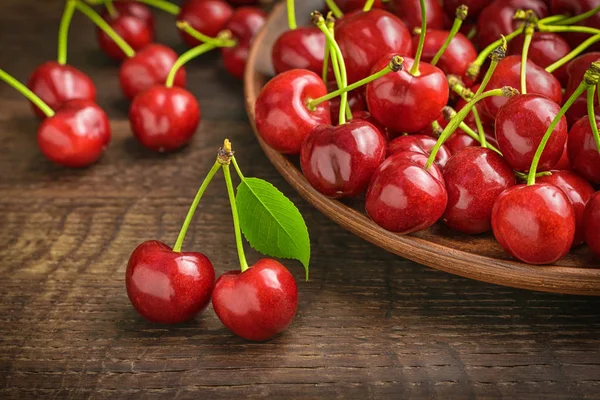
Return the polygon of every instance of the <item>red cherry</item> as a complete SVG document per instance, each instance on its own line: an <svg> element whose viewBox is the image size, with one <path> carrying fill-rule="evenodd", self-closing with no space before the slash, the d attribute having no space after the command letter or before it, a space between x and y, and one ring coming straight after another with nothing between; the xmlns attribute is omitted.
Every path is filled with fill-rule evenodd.
<svg viewBox="0 0 600 400"><path fill-rule="evenodd" d="M228 30L232 33L233 38L238 43L233 47L225 47L221 49L221 52L225 68L231 75L242 80L249 52L250 46L255 36L265 23L266 17L266 13L261 9L254 7L241 7L235 10L235 11L225 27Z"/></svg>
<svg viewBox="0 0 600 400"><path fill-rule="evenodd" d="M88 100L92 102L96 102L96 89L93 82L89 76L77 69L69 65L62 65L54 61L50 61L42 64L34 71L29 80L28 87L52 109L57 110L68 101L77 99ZM41 118L46 118L46 116L38 107L31 103L34 113Z"/></svg>
<svg viewBox="0 0 600 400"><path fill-rule="evenodd" d="M550 264L565 256L568 252L572 245L575 231L575 215L573 207L564 192L556 186L543 183L528 186L524 185L516 185L503 192L497 199L492 212L492 223L494 235L502 247L515 258L530 264Z"/></svg>
<svg viewBox="0 0 600 400"><path fill-rule="evenodd" d="M513 19L516 9L532 10L536 15L540 19L548 16L548 7L542 0L495 0L481 11L478 17L477 24L477 42L481 48L486 46L499 39L503 35L507 35L517 29L523 22Z"/></svg>
<svg viewBox="0 0 600 400"><path fill-rule="evenodd" d="M563 191L573 206L576 220L576 228L573 246L583 243L584 237L584 221L583 217L585 206L588 201L594 193L594 188L584 179L578 175L570 171L563 171L553 170L551 176L543 176L536 179L537 183L545 183L556 186Z"/></svg>
<svg viewBox="0 0 600 400"><path fill-rule="evenodd" d="M280 263L272 259L262 259L244 272L234 271L228 272L220 276L216 282L212 297L213 308L218 317L225 326L235 334L245 339L255 341L265 341L283 331L289 326L295 315L298 302L297 286L294 278L288 270Z"/></svg>
<svg viewBox="0 0 600 400"><path fill-rule="evenodd" d="M423 169L427 161L427 156L413 152L402 152L393 155L385 160L374 173L366 193L365 204L366 212L373 221L385 229L394 232L405 234L425 229L431 226L442 216L447 204L447 194L441 173L436 165L432 165L429 170Z"/></svg>
<svg viewBox="0 0 600 400"><path fill-rule="evenodd" d="M420 1L418 0L389 0L390 8L405 24L408 29L412 32L414 28L421 27L422 23ZM445 14L440 4L437 0L425 0L426 18L427 23L426 25L428 29L443 29L444 27Z"/></svg>
<svg viewBox="0 0 600 400"><path fill-rule="evenodd" d="M466 36L461 33L457 33L455 37L451 40L449 45L439 60L437 65L446 75L456 75L460 77L464 77L469 66L477 57L477 52L473 44ZM433 59L440 48L441 48L448 36L449 32L440 30L431 30L427 29L426 33L422 56L422 61L429 62ZM419 37L414 35L413 40L413 47L417 49Z"/></svg>
<svg viewBox="0 0 600 400"><path fill-rule="evenodd" d="M287 71L276 76L264 86L255 103L256 126L265 142L275 149L286 154L298 154L305 137L318 125L331 125L331 119L328 102L322 102L312 111L307 108L307 103L311 100L317 99L327 94L327 88L319 76L308 70L297 69Z"/></svg>
<svg viewBox="0 0 600 400"><path fill-rule="evenodd" d="M121 64L119 77L121 89L127 98L132 99L138 94L150 88L155 85L160 85L164 84L170 71L179 56L171 48L157 44L151 44L140 51L133 57L126 60ZM177 71L174 83L175 86L185 87L186 81L186 73L183 67Z"/></svg>
<svg viewBox="0 0 600 400"><path fill-rule="evenodd" d="M233 8L223 0L186 0L182 6L178 17L178 21L185 21L196 30L209 37L216 37L222 31L234 12ZM200 45L202 43L183 30L180 30L181 37L188 46L193 47Z"/></svg>
<svg viewBox="0 0 600 400"><path fill-rule="evenodd" d="M422 134L414 134L412 135L402 135L396 138L389 143L387 149L387 157L391 156L394 154L407 151L421 153L427 156L429 156L438 139ZM443 168L446 163L451 156L450 152L445 145L442 145L436 154L435 163L438 167Z"/></svg>
<svg viewBox="0 0 600 400"><path fill-rule="evenodd" d="M528 59L526 67L526 85L528 94L538 94L546 96L558 104L562 103L562 89L560 83L554 76L532 62ZM486 88L488 90L509 86L516 88L520 88L520 79L521 57L512 55L505 58L499 62ZM509 100L505 97L501 96L493 96L482 100L482 110L490 117L496 117L500 108Z"/></svg>
<svg viewBox="0 0 600 400"><path fill-rule="evenodd" d="M348 84L353 83L370 75L374 65L384 57L389 65L389 53L398 54L402 56L412 55L412 46L411 35L402 21L392 14L380 9L373 9L365 13L361 12L347 16L338 22L335 28L336 39L344 57L348 78Z"/></svg>
<svg viewBox="0 0 600 400"><path fill-rule="evenodd" d="M126 269L126 287L128 296L133 306L140 315L151 322L166 324L175 324L190 320L206 308L210 300L215 280L215 274L213 266L208 258L200 252L175 252L167 245L158 241L146 241L138 246L131 255Z"/></svg>
<svg viewBox="0 0 600 400"><path fill-rule="evenodd" d="M155 24L154 17L150 8L144 4L135 1L131 1L114 1L113 5L119 15L125 15L134 17L143 21L149 28L151 32L154 32ZM105 9L102 15L103 19L108 19L108 13Z"/></svg>
<svg viewBox="0 0 600 400"><path fill-rule="evenodd" d="M242 6L249 5L253 5L259 2L258 0L228 0L229 3L235 6Z"/></svg>
<svg viewBox="0 0 600 400"><path fill-rule="evenodd" d="M343 13L349 13L353 11L362 10L365 4L365 0L336 0L336 4L340 9ZM375 0L373 4L372 8L384 8L385 6L381 0Z"/></svg>
<svg viewBox="0 0 600 400"><path fill-rule="evenodd" d="M321 75L324 58L324 52L326 40L324 35L317 27L299 27L296 29L286 31L279 36L274 45L272 51L272 61L274 69L277 74L293 69L306 69Z"/></svg>
<svg viewBox="0 0 600 400"><path fill-rule="evenodd" d="M566 67L568 78L565 94L563 97L566 101L573 93L584 77L584 75L592 62L600 60L600 52L590 52L592 53L583 54L569 62ZM585 92L579 96L567 111L566 115L569 124L572 125L582 117L587 115L587 96ZM598 100L596 96L594 97L595 111L597 115L600 113L600 109L598 105Z"/></svg>
<svg viewBox="0 0 600 400"><path fill-rule="evenodd" d="M66 167L78 168L89 166L99 159L110 142L111 132L108 118L102 109L93 101L76 99L66 102L57 110L55 115L42 121L37 134L37 139L40 150L49 160Z"/></svg>
<svg viewBox="0 0 600 400"><path fill-rule="evenodd" d="M575 16L591 10L600 5L600 0L551 0L550 3L552 14ZM563 33L563 35L574 48L590 36L584 33L574 33ZM600 17L599 12L575 24L580 25L596 28L600 28ZM598 50L599 46L597 44L592 46L592 49Z"/></svg>
<svg viewBox="0 0 600 400"><path fill-rule="evenodd" d="M177 87L168 88L160 85L156 85L136 96L131 105L129 116L132 131L135 137L148 149L161 152L177 150L187 144L195 133L201 118L200 107L195 97L185 89Z"/></svg>
<svg viewBox="0 0 600 400"><path fill-rule="evenodd" d="M564 149L561 157L559 161L554 167L555 170L572 170L572 167L568 157L568 138Z"/></svg>
<svg viewBox="0 0 600 400"><path fill-rule="evenodd" d="M542 68L545 68L562 58L572 50L569 44L559 34L548 32L534 32L528 53L528 58L538 66ZM521 56L524 39L524 35L519 35L510 42L509 49L509 54ZM553 75L564 85L566 85L568 77L565 65L554 72Z"/></svg>
<svg viewBox="0 0 600 400"><path fill-rule="evenodd" d="M585 241L596 256L596 257L600 258L600 192L596 192L586 204L583 220L585 225L584 232Z"/></svg>
<svg viewBox="0 0 600 400"><path fill-rule="evenodd" d="M454 19L456 14L456 10L460 5L464 5L468 7L468 19L472 20L476 19L483 9L489 4L489 0L444 0L443 4L447 15L449 18Z"/></svg>
<svg viewBox="0 0 600 400"><path fill-rule="evenodd" d="M386 140L386 141L390 141L392 138L398 136L393 132L392 132L387 128L377 122L368 111L363 110L353 111L353 120L362 120L370 123L371 125L375 126L382 135Z"/></svg>
<svg viewBox="0 0 600 400"><path fill-rule="evenodd" d="M468 234L479 234L491 230L491 223L492 209L497 198L506 189L516 184L515 176L512 169L499 154L491 150L480 147L468 147L451 157L444 168L443 172L448 196L448 203L443 218L444 223L453 229Z"/></svg>
<svg viewBox="0 0 600 400"><path fill-rule="evenodd" d="M307 136L302 145L301 150L300 164L303 172L308 181L316 190L329 197L336 198L355 196L363 192L366 188L372 175L385 158L386 140L375 126L363 120L353 120L345 124L335 127L328 125L321 125L314 128Z"/></svg>
<svg viewBox="0 0 600 400"><path fill-rule="evenodd" d="M576 122L569 131L567 148L569 157L573 170L589 181L600 185L600 153L594 139L589 119L586 115ZM596 124L600 125L600 117L596 115Z"/></svg>
<svg viewBox="0 0 600 400"><path fill-rule="evenodd" d="M528 171L541 140L549 126L560 110L560 106L548 98L535 94L513 96L501 109L497 116L495 130L499 148L508 164L516 170L524 172ZM559 161L563 153L568 131L567 127L566 118L562 117L550 137L539 161L538 170L543 171L552 169Z"/></svg>
<svg viewBox="0 0 600 400"><path fill-rule="evenodd" d="M154 41L154 34L150 27L144 21L133 16L125 15L119 15L115 17L108 17L107 22L115 31L121 37L136 51L142 49ZM110 57L118 61L125 60L127 57L117 44L101 29L97 29L97 38L100 48Z"/></svg>
<svg viewBox="0 0 600 400"><path fill-rule="evenodd" d="M440 69L427 63L421 62L419 66L420 75L414 76L409 72L414 62L412 58L404 57L404 67L401 71L389 73L367 85L366 97L368 108L375 119L385 126L399 132L417 132L425 128L438 118L448 101L449 93L448 83L444 74ZM387 55L375 64L372 71L378 71L388 65L391 56Z"/></svg>
<svg viewBox="0 0 600 400"><path fill-rule="evenodd" d="M480 145L478 141L472 138L462 130L458 129L451 135L449 139L444 142L444 145L452 155L456 154L468 147L476 146Z"/></svg>

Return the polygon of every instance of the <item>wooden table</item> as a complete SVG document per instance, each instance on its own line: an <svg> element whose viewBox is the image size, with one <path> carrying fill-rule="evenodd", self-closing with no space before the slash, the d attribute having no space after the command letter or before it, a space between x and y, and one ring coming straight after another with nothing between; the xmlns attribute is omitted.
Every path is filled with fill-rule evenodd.
<svg viewBox="0 0 600 400"><path fill-rule="evenodd" d="M298 398L551 399L600 399L600 299L536 293L489 285L456 277L398 258L347 233L306 204L284 182L265 159L253 137L244 112L241 84L225 74L217 54L204 57L189 66L189 86L201 101L203 125L190 147L171 155L156 155L141 148L129 133L127 106L118 88L117 67L97 50L92 26L81 16L77 16L71 31L70 62L93 76L99 90L99 102L112 118L113 142L100 163L86 170L65 170L43 159L34 141L37 122L25 101L4 84L0 90L0 399L76 398L227 399L247 397ZM226 136L232 139L245 174L268 179L292 198L304 214L312 236L313 256L310 282L302 282L303 270L297 262L286 262L299 281L300 303L296 319L288 332L264 344L249 343L228 333L210 308L194 321L172 328L145 323L130 306L124 287L124 269L130 253L139 242L152 238L172 243L197 187L214 159L214 153ZM55 57L55 36L61 12L61 1L4 0L0 14L0 66L25 81L37 64ZM209 190L184 248L206 252L219 273L237 268L235 246L223 183L218 181ZM181 51L170 16L159 16L159 39ZM259 256L249 251L251 261Z"/></svg>

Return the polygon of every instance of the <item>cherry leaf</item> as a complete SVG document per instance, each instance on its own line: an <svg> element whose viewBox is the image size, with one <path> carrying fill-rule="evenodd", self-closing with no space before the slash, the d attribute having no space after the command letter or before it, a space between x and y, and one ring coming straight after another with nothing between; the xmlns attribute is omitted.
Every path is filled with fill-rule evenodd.
<svg viewBox="0 0 600 400"><path fill-rule="evenodd" d="M254 249L266 255L282 258L295 259L300 261L304 266L307 280L308 276L310 255L310 241L308 231L304 219L295 205L281 192L270 183L258 178L244 178L237 189L236 201L241 229L246 239Z"/></svg>

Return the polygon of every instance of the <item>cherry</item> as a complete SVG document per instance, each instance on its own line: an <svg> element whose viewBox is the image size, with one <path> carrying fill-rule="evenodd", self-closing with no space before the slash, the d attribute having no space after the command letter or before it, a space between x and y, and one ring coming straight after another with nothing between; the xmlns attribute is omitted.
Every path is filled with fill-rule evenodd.
<svg viewBox="0 0 600 400"><path fill-rule="evenodd" d="M186 0L181 7L178 20L186 22L196 30L209 37L216 37L222 31L234 12L233 8L223 0ZM200 45L202 43L183 30L180 31L182 38L188 46L193 47Z"/></svg>
<svg viewBox="0 0 600 400"><path fill-rule="evenodd" d="M394 232L405 234L425 229L431 226L442 216L447 204L447 194L442 175L437 166L433 164L428 171L424 167L427 162L427 156L423 154L414 152L401 152L393 155L385 160L378 168L374 174L367 190L365 201L366 212L373 221L385 229Z"/></svg>
<svg viewBox="0 0 600 400"><path fill-rule="evenodd" d="M128 296L136 311L146 319L152 322L166 324L175 324L190 320L206 308L211 298L211 294L215 281L215 271L209 259L201 253L195 252L175 252L167 245L158 241L146 241L138 246L131 255L126 269L126 287Z"/></svg>
<svg viewBox="0 0 600 400"><path fill-rule="evenodd" d="M556 186L544 183L529 185L516 185L504 191L497 199L492 211L492 224L494 235L502 247L514 257L529 264L550 264L565 256L571 247L575 232L575 213L573 207L564 192Z"/></svg>
<svg viewBox="0 0 600 400"><path fill-rule="evenodd" d="M491 223L492 209L497 198L503 191L516 184L515 176L512 169L500 155L489 149L481 147L468 147L451 157L443 170L448 198L448 203L442 221L451 228L467 234L480 234L492 229Z"/></svg>
<svg viewBox="0 0 600 400"><path fill-rule="evenodd" d="M377 128L384 138L388 141L397 136L394 132L392 132L387 128L377 122L368 111L362 110L353 111L353 120L362 120L368 122L372 125Z"/></svg>
<svg viewBox="0 0 600 400"><path fill-rule="evenodd" d="M368 76L375 67L376 63L385 58L389 63L389 54L393 53L403 56L412 54L412 43L409 31L401 20L389 12L379 9L348 15L340 21L335 28L336 39L344 57L348 76L348 83L353 83Z"/></svg>
<svg viewBox="0 0 600 400"><path fill-rule="evenodd" d="M235 334L245 339L255 341L265 341L283 331L288 327L295 315L298 303L297 287L293 276L283 265L272 259L261 259L253 266L243 272L237 271L230 271L220 276L215 285L212 296L212 303L216 314L223 324Z"/></svg>
<svg viewBox="0 0 600 400"><path fill-rule="evenodd" d="M365 190L373 173L384 160L386 152L386 140L375 126L363 120L354 120L336 127L328 125L321 125L314 128L306 137L301 147L300 164L305 177L314 188L324 195L334 198L356 196Z"/></svg>
<svg viewBox="0 0 600 400"><path fill-rule="evenodd" d="M459 128L452 135L444 144L444 145L452 155L456 154L468 147L475 146L480 146L479 142L467 134Z"/></svg>
<svg viewBox="0 0 600 400"><path fill-rule="evenodd" d="M187 144L195 133L201 118L200 107L195 97L185 89L178 87L168 87L156 85L136 96L131 105L129 116L132 131L134 135L145 147L158 152L172 151L178 149Z"/></svg>
<svg viewBox="0 0 600 400"><path fill-rule="evenodd" d="M348 92L348 103L353 114L353 115L357 112L366 110L365 92L364 88L360 88ZM339 113L340 102L340 98L341 97L337 96L329 101L331 117L332 121L337 121ZM337 84L334 82L329 82L327 86L330 93L331 92L337 90Z"/></svg>
<svg viewBox="0 0 600 400"><path fill-rule="evenodd" d="M144 4L134 1L114 1L113 6L119 15L124 15L134 17L144 22L151 32L154 32L155 24L154 17L150 8ZM106 8L102 15L103 19L109 19L109 14Z"/></svg>
<svg viewBox="0 0 600 400"><path fill-rule="evenodd" d="M576 230L573 245L578 245L584 242L584 211L586 204L595 192L593 187L584 179L578 175L570 171L565 171L553 170L549 176L541 176L535 180L539 183L546 183L560 188L565 194L573 206L576 220Z"/></svg>
<svg viewBox="0 0 600 400"><path fill-rule="evenodd" d="M563 151L561 158L558 163L554 166L554 169L559 170L572 170L572 167L570 161L568 157L568 138Z"/></svg>
<svg viewBox="0 0 600 400"><path fill-rule="evenodd" d="M138 94L156 85L164 84L170 71L178 57L177 53L170 48L159 44L151 44L135 54L136 55L124 61L120 68L120 74L119 76L121 89L127 98L132 99ZM185 69L181 68L177 72L174 83L177 86L184 87L186 83L186 74Z"/></svg>
<svg viewBox="0 0 600 400"><path fill-rule="evenodd" d="M413 65L414 59L404 56L404 69L397 72L390 73L368 84L366 95L368 108L375 119L385 126L399 132L418 132L426 127L439 117L443 108L448 102L449 92L447 80L443 72L438 68L427 63L420 62L420 74L416 76L409 71ZM389 62L390 56L386 55L374 65L373 70L378 71Z"/></svg>
<svg viewBox="0 0 600 400"><path fill-rule="evenodd" d="M341 11L345 13L349 13L353 11L362 10L365 4L365 0L336 0L335 2ZM382 0L375 0L371 8L383 8L385 7Z"/></svg>
<svg viewBox="0 0 600 400"><path fill-rule="evenodd" d="M579 56L568 63L566 67L566 71L568 78L564 99L568 99L573 93L584 77L586 71L592 62L600 60L600 52L591 52ZM587 115L587 98L585 92L575 100L575 101L567 111L566 115L569 124L572 125L582 117ZM594 99L595 109L598 110L598 100L597 97Z"/></svg>
<svg viewBox="0 0 600 400"><path fill-rule="evenodd" d="M415 134L411 135L402 135L396 138L389 143L387 149L387 155L388 157L394 154L402 152L415 152L424 154L424 155L429 156L432 149L435 145L437 140L430 136L422 134ZM451 153L445 145L442 145L436 156L435 163L438 167L443 168L451 156Z"/></svg>
<svg viewBox="0 0 600 400"><path fill-rule="evenodd" d="M240 6L253 5L259 2L259 0L228 0L228 2L235 6Z"/></svg>
<svg viewBox="0 0 600 400"><path fill-rule="evenodd" d="M590 122L589 117L585 116L576 122L569 131L567 148L569 157L573 170L589 181L600 185L600 153L594 139ZM600 117L596 115L596 124L600 125Z"/></svg>
<svg viewBox="0 0 600 400"><path fill-rule="evenodd" d="M317 27L300 27L293 30L289 30L280 35L273 46L272 53L272 61L274 69L277 74L293 69L306 69L319 74L322 72L326 39L324 34Z"/></svg>
<svg viewBox="0 0 600 400"><path fill-rule="evenodd" d="M528 53L528 58L538 66L542 68L545 68L562 58L570 52L571 48L567 42L559 34L548 32L534 32L532 38ZM524 39L524 35L519 35L512 40L509 45L509 54L516 55L520 55L522 51ZM553 75L564 85L567 83L568 77L565 65L554 72Z"/></svg>
<svg viewBox="0 0 600 400"><path fill-rule="evenodd" d="M422 22L420 0L389 0L391 10L404 22L408 29L412 32L414 28L421 27ZM443 29L445 16L444 12L440 4L437 0L425 0L426 17L427 29Z"/></svg>
<svg viewBox="0 0 600 400"><path fill-rule="evenodd" d="M600 192L596 192L588 202L586 206L583 219L585 224L584 229L584 233L585 241L596 256L596 257L600 258Z"/></svg>
<svg viewBox="0 0 600 400"><path fill-rule="evenodd" d="M590 11L596 7L600 6L600 0L551 0L550 3L552 14L575 16ZM583 33L571 32L563 33L563 35L573 48L580 44L590 36ZM600 28L600 15L597 13L581 21L576 24L595 28ZM597 44L593 46L593 50L598 50L598 46Z"/></svg>
<svg viewBox="0 0 600 400"><path fill-rule="evenodd" d="M515 95L501 108L497 116L495 130L499 148L508 164L517 171L528 171L541 140L549 126L560 110L560 106L546 97L536 94ZM548 142L542 154L539 164L539 170L549 170L557 164L563 153L567 135L567 127L566 118L561 117Z"/></svg>
<svg viewBox="0 0 600 400"><path fill-rule="evenodd" d="M477 52L473 44L466 36L461 33L457 33L448 46L436 65L447 75L455 75L461 77L465 76L470 63L474 61L477 57ZM441 48L448 36L450 32L439 30L427 30L423 49L422 60L426 62L431 62L440 48ZM419 36L413 37L413 47L416 48L418 44Z"/></svg>
<svg viewBox="0 0 600 400"><path fill-rule="evenodd" d="M96 97L96 89L93 82L89 76L77 69L69 65L63 64L54 61L50 61L42 64L34 71L30 78L27 86L49 106L53 109L57 110L67 102L74 99L88 100L95 103ZM45 115L38 107L31 103L34 113L41 118L45 118Z"/></svg>
<svg viewBox="0 0 600 400"><path fill-rule="evenodd" d="M488 0L444 0L443 4L446 14L450 18L454 18L456 10L460 5L464 5L468 7L468 19L476 19L483 9L489 4Z"/></svg>
<svg viewBox="0 0 600 400"><path fill-rule="evenodd" d="M560 83L554 76L532 62L528 59L526 67L526 85L528 94L537 94L546 96L557 104L562 104L562 91ZM520 87L520 79L521 57L514 55L502 59L498 64L486 88L488 90L507 86L511 86L516 88ZM486 113L489 117L496 117L500 108L509 100L501 96L494 96L482 100L482 111Z"/></svg>
<svg viewBox="0 0 600 400"><path fill-rule="evenodd" d="M242 79L244 73L249 52L250 46L255 36L265 23L266 17L266 13L261 9L254 7L241 7L236 9L224 28L228 30L232 33L234 40L238 43L233 47L222 47L221 52L225 68L230 74L237 78Z"/></svg>
<svg viewBox="0 0 600 400"><path fill-rule="evenodd" d="M485 47L500 38L501 35L507 35L515 30L523 22L513 19L516 9L532 10L539 19L548 16L548 7L542 0L495 0L484 8L480 13L477 22L477 42L481 48Z"/></svg>
<svg viewBox="0 0 600 400"><path fill-rule="evenodd" d="M305 137L318 125L331 125L331 118L328 102L319 103L313 111L308 109L307 103L313 99L317 99L327 94L327 89L320 77L311 71L300 69L286 71L276 76L264 86L255 103L256 126L263 140L273 148L283 153L290 154L298 154Z"/></svg>
<svg viewBox="0 0 600 400"><path fill-rule="evenodd" d="M110 27L130 45L136 51L142 49L154 41L154 34L151 27L143 20L131 15L124 14L120 14L115 16L108 16L105 18ZM119 61L128 58L121 48L106 34L104 30L97 28L97 38L100 48L110 57Z"/></svg>

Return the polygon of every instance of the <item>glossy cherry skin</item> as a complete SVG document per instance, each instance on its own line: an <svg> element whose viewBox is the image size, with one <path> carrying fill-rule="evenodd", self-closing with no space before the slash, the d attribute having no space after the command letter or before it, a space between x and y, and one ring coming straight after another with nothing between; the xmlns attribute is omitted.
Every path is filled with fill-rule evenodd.
<svg viewBox="0 0 600 400"><path fill-rule="evenodd" d="M534 94L513 96L500 110L496 119L495 131L499 149L510 166L516 170L525 172L529 170L531 163L543 136L560 109L559 105L546 97ZM548 141L538 164L538 171L546 171L552 169L559 161L563 153L568 131L566 120L563 116L558 123Z"/></svg>
<svg viewBox="0 0 600 400"><path fill-rule="evenodd" d="M238 43L233 47L225 47L221 49L222 57L225 69L233 76L242 80L249 52L250 46L255 36L265 23L266 19L266 13L262 10L256 7L241 7L236 9L225 27L228 30L232 33L233 38Z"/></svg>
<svg viewBox="0 0 600 400"><path fill-rule="evenodd" d="M327 93L327 88L319 76L309 70L296 69L287 71L276 76L264 86L259 95L255 104L256 126L262 138L272 147L280 152L287 154L298 154L305 138L317 125L331 125L331 118L328 102L323 102L317 106L313 112L307 108L307 103L312 99L320 98Z"/></svg>
<svg viewBox="0 0 600 400"><path fill-rule="evenodd" d="M74 99L88 100L92 102L96 102L96 89L92 80L89 76L77 69L69 65L62 65L54 61L50 61L42 64L34 71L30 78L27 86L51 108L57 110L67 102ZM32 109L37 116L41 118L46 118L46 116L38 107L31 103Z"/></svg>
<svg viewBox="0 0 600 400"><path fill-rule="evenodd" d="M243 273L236 271L230 271L220 276L216 282L212 297L213 308L218 317L225 326L235 334L245 339L255 341L265 341L284 331L291 323L296 313L298 302L297 286L294 278L288 270L280 263L272 259L261 259Z"/></svg>
<svg viewBox="0 0 600 400"><path fill-rule="evenodd" d="M567 138L567 142L563 151L563 153L560 160L559 161L554 167L555 170L567 170L571 171L572 167L570 161L568 157L568 140Z"/></svg>
<svg viewBox="0 0 600 400"><path fill-rule="evenodd" d="M320 125L316 127L308 134L301 147L300 162L303 173L311 185L319 192L329 197L336 198L349 197L358 195L365 190L374 172L385 158L386 150L386 140L375 126L363 120L353 120L345 124L337 126Z"/></svg>
<svg viewBox="0 0 600 400"><path fill-rule="evenodd" d="M179 56L171 48L157 44L151 44L140 51L133 57L126 60L121 64L119 75L121 89L127 98L132 99L138 94L156 85L164 84L170 71ZM185 87L186 81L186 70L182 67L177 71L174 82L175 86Z"/></svg>
<svg viewBox="0 0 600 400"><path fill-rule="evenodd" d="M543 176L535 179L539 183L545 183L553 185L561 189L565 194L573 206L576 220L576 227L575 236L573 242L574 246L583 243L584 237L584 211L586 204L595 191L591 184L583 178L575 173L570 171L561 171L553 170L551 176Z"/></svg>
<svg viewBox="0 0 600 400"><path fill-rule="evenodd" d="M272 53L272 61L274 69L277 74L293 69L306 69L321 75L324 56L324 52L326 40L324 35L317 27L298 27L298 29L286 31L280 35L273 46Z"/></svg>
<svg viewBox="0 0 600 400"><path fill-rule="evenodd" d="M348 78L348 83L353 83L370 75L376 63L389 54L397 54L403 56L412 56L412 41L410 33L402 21L394 15L381 9L373 9L365 13L361 12L347 16L338 22L335 28L336 39L344 57ZM389 56L385 62L389 63Z"/></svg>
<svg viewBox="0 0 600 400"><path fill-rule="evenodd" d="M570 201L561 189L553 185L542 183L529 186L523 185L513 186L502 193L497 199L492 211L492 224L494 235L501 246L510 254L519 260L529 264L550 264L564 257L569 251L573 242L575 231L575 213Z"/></svg>
<svg viewBox="0 0 600 400"><path fill-rule="evenodd" d="M160 85L156 85L136 96L131 105L129 116L130 123L133 134L144 146L151 150L161 152L171 151L181 148L190 141L197 129L201 116L199 104L194 96L185 89L177 87L168 88Z"/></svg>
<svg viewBox="0 0 600 400"><path fill-rule="evenodd" d="M583 117L574 124L569 132L567 149L569 157L573 170L589 181L600 185L600 153L594 139L592 131L588 117ZM596 115L596 124L600 127L600 117Z"/></svg>
<svg viewBox="0 0 600 400"><path fill-rule="evenodd" d="M107 18L107 22L115 31L121 37L136 51L142 49L154 41L154 34L150 27L142 20L132 16L126 15L117 15L119 16ZM97 29L97 38L100 48L110 57L116 60L121 61L127 58L125 54L113 40L101 29Z"/></svg>
<svg viewBox="0 0 600 400"><path fill-rule="evenodd" d="M579 56L568 63L566 67L568 78L566 89L563 98L565 103L569 99L583 79L585 73L590 66L591 63L600 59L600 52L591 52ZM581 118L587 115L587 93L585 92L579 96L567 111L566 115L569 125L572 125ZM598 99L596 95L594 98L595 111L596 115L600 115L600 108L598 105Z"/></svg>
<svg viewBox="0 0 600 400"><path fill-rule="evenodd" d="M584 235L585 241L597 258L600 258L600 192L596 192L588 202L586 206L583 219L585 224L584 229Z"/></svg>
<svg viewBox="0 0 600 400"><path fill-rule="evenodd" d="M562 103L562 89L560 83L554 76L532 62L528 59L526 67L526 85L528 94L538 94L546 96L558 104ZM513 55L505 58L499 62L485 90L501 88L505 86L510 86L517 89L520 88L520 77L521 57ZM505 96L492 96L481 101L483 111L489 118L495 118L499 110L508 100Z"/></svg>
<svg viewBox="0 0 600 400"><path fill-rule="evenodd" d="M409 71L413 64L414 59L404 56L404 67L401 71L389 73L367 85L366 97L368 108L375 119L385 126L399 132L417 132L425 128L440 116L443 108L448 103L449 91L448 84L444 73L438 68L427 63L420 62L420 76L413 76ZM390 56L385 56L373 67L373 71L379 71L389 63Z"/></svg>
<svg viewBox="0 0 600 400"><path fill-rule="evenodd" d="M437 141L436 139L430 136L422 134L415 134L411 135L402 135L396 138L389 143L387 149L387 157L388 157L394 154L407 151L421 153L427 156L429 156L433 147L434 147ZM445 145L442 145L436 154L435 163L438 167L443 168L446 163L451 156L450 152Z"/></svg>
<svg viewBox="0 0 600 400"><path fill-rule="evenodd" d="M566 40L556 33L548 32L534 32L528 53L528 58L541 68L545 68L562 58L571 51L571 47ZM509 54L514 55L521 55L524 41L524 35L519 35L510 42L509 49ZM566 85L568 78L566 66L562 66L552 74L560 81L562 85Z"/></svg>
<svg viewBox="0 0 600 400"><path fill-rule="evenodd" d="M390 0L390 9L404 22L408 29L412 32L414 28L421 27L422 23L420 1L418 0ZM426 18L427 23L426 24L428 29L443 29L444 25L445 15L441 5L437 0L425 0Z"/></svg>
<svg viewBox="0 0 600 400"><path fill-rule="evenodd" d="M362 10L365 4L365 0L336 0L336 3L340 10L345 13L349 13L353 11ZM381 0L375 0L373 4L372 8L384 8L385 6Z"/></svg>
<svg viewBox="0 0 600 400"><path fill-rule="evenodd" d="M517 183L512 169L499 154L489 149L478 147L468 147L451 157L443 170L448 198L448 202L442 221L451 228L466 234L479 234L492 230L491 221L492 211L495 201L502 192Z"/></svg>
<svg viewBox="0 0 600 400"><path fill-rule="evenodd" d="M420 153L410 152L401 152L393 155L385 160L375 172L367 190L365 201L366 212L373 221L388 231L405 234L422 230L431 226L443 215L447 202L447 194L441 173L435 164L428 170L423 169L428 157Z"/></svg>
<svg viewBox="0 0 600 400"><path fill-rule="evenodd" d="M542 0L495 0L480 12L477 22L477 32L476 39L478 44L482 48L499 39L503 35L507 35L516 29L522 22L513 19L516 10L521 9L526 10L531 9L540 19L549 15L548 7Z"/></svg>
<svg viewBox="0 0 600 400"><path fill-rule="evenodd" d="M551 0L550 2L552 13L555 14L573 16L585 13L600 5L600 0ZM589 34L581 33L563 33L563 35L574 48L586 39L590 37ZM600 28L600 16L598 12L590 17L576 23L576 25L582 25L595 28ZM599 50L600 46L596 42L590 49Z"/></svg>
<svg viewBox="0 0 600 400"><path fill-rule="evenodd" d="M442 70L446 75L456 75L460 77L464 77L469 66L477 57L477 52L473 44L466 36L461 33L457 33L439 60L436 66ZM436 30L428 30L427 29L421 61L430 62L444 43L449 33L448 31ZM419 37L414 35L413 40L413 47L417 49Z"/></svg>
<svg viewBox="0 0 600 400"><path fill-rule="evenodd" d="M152 240L140 244L131 254L126 271L126 287L128 296L133 306L140 315L151 322L166 324L173 324L185 322L191 320L208 306L215 281L215 271L210 261L204 254L196 252L175 252L167 245L161 242Z"/></svg>
<svg viewBox="0 0 600 400"><path fill-rule="evenodd" d="M200 32L210 37L215 37L222 31L234 12L233 8L226 2L222 0L186 0L181 7L177 20L188 22L191 27ZM200 45L202 43L194 38L183 30L180 30L181 37L188 46L193 47Z"/></svg>
<svg viewBox="0 0 600 400"><path fill-rule="evenodd" d="M150 31L154 33L155 23L154 17L150 8L144 4L136 1L124 0L126 1L114 1L113 5L119 15L125 15L134 17L144 22L150 29ZM105 9L102 15L103 19L108 19L109 15L106 9Z"/></svg>
<svg viewBox="0 0 600 400"><path fill-rule="evenodd" d="M37 131L37 140L39 148L46 158L62 166L73 168L79 168L86 167L96 162L104 152L110 142L111 132L109 121L107 115L96 103L89 100L76 100L65 102L56 112L54 116L44 119Z"/></svg>

